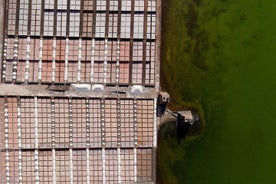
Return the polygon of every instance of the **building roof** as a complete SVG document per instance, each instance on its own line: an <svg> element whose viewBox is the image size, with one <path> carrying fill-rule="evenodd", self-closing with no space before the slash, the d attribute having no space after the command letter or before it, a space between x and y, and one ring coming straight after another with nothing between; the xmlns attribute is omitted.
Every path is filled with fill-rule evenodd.
<svg viewBox="0 0 276 184"><path fill-rule="evenodd" d="M142 182L151 183L155 181L155 161L157 142L157 122L156 113L157 95L159 91L158 8L157 0L61 0L57 1L47 0L8 0L5 5L0 3L0 10L6 10L4 16L0 17L0 21L4 26L3 33L0 37L2 52L1 59L0 112L0 179L5 183L130 183Z"/></svg>

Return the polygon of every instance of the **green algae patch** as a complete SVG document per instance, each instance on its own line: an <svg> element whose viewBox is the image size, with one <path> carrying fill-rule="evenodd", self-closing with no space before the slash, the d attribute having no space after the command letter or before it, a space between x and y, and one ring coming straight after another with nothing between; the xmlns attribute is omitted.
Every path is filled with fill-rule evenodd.
<svg viewBox="0 0 276 184"><path fill-rule="evenodd" d="M271 0L163 0L162 22L161 83L162 89L170 92L171 100L170 109L175 111L189 108L198 112L203 119L204 125L201 136L195 139L190 137L178 144L174 135L173 123L165 125L159 131L158 143L157 172L158 183L201 183L220 183L224 184L241 183L272 183L276 180L276 176L273 172L276 168L276 160L274 154L276 150L276 139L273 132L276 128L274 113L275 109L276 79L275 71L276 65L276 26L274 22L276 18L276 2Z"/></svg>

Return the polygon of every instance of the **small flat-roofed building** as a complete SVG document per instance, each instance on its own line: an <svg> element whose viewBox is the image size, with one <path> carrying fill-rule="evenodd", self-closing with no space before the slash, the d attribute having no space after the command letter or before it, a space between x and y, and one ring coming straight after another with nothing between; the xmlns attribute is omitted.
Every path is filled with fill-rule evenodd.
<svg viewBox="0 0 276 184"><path fill-rule="evenodd" d="M156 117L157 101L159 89L159 73L160 3L155 0L8 0L0 0L0 24L3 25L0 30L1 65L0 102L0 177L1 183L130 183L155 183L155 174L158 118Z"/></svg>

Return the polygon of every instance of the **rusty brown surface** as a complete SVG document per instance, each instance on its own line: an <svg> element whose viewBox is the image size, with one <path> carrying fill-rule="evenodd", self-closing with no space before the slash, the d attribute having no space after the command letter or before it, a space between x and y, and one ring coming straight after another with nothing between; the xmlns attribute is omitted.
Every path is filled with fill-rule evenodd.
<svg viewBox="0 0 276 184"><path fill-rule="evenodd" d="M9 171L11 183L18 183L19 171L19 154L22 150L22 177L23 183L35 183L35 173L38 172L40 183L50 183L53 179L53 149L55 150L56 174L57 183L68 183L70 179L70 160L69 147L73 148L73 174L74 182L81 183L86 183L87 154L89 154L89 171L91 183L102 183L104 176L107 183L118 183L118 148L120 148L121 174L122 182L131 183L137 178L141 182L154 180L154 156L153 139L154 105L155 89L145 89L145 93L135 100L136 96L130 93L130 88L115 88L109 89L102 94L97 94L93 92L82 94L83 98L75 98L80 94L70 91L61 94L46 90L47 86L35 85L17 85L17 87L11 85L4 89L1 85L1 95L20 96L20 114L18 114L18 102L16 97L8 97L8 124L7 128L9 149L5 150L5 142L4 123L0 123L0 164L0 178L6 183L6 152L9 152ZM66 82L71 83L101 84L105 80L108 85L131 85L135 84L150 85L159 89L157 73L159 69L158 46L155 42L157 32L155 28L157 21L155 0L137 0L103 1L95 1L83 0L75 2L71 1L71 6L67 5L68 1L53 2L45 0L45 5L40 6L39 1L29 1L9 0L6 31L7 41L7 62L5 66L7 84L12 82L12 72L16 71L16 83L38 83L40 51L42 52L41 84L65 82L65 59L68 64L68 77ZM80 80L78 82L79 43L81 37ZM38 162L39 171L35 170L35 151L39 151ZM30 35L30 57L27 61L27 39ZM0 106L0 121L4 122L4 108ZM38 96L37 118L35 114L35 100L32 96ZM18 137L18 125L19 121L21 125L21 138ZM66 39L68 39L68 56L66 60ZM115 96L116 91L122 93L122 99ZM95 42L94 53L92 56L92 38ZM35 129L38 129L37 136L38 147L36 147ZM137 161L137 177L134 173L134 165ZM73 96L70 109L68 96ZM102 97L105 97L103 109L100 102ZM52 82L52 73L55 69L55 80ZM20 13L26 15L26 20L18 15ZM4 98L0 96L0 104L4 104ZM50 96L56 96L52 105ZM105 39L107 39L107 52L105 52ZM137 158L134 154L134 148L137 148ZM105 163L105 177L103 173L103 163ZM43 43L43 47L38 46L41 39ZM22 141L21 150L19 146L19 138ZM18 38L18 52L15 44ZM28 81L24 80L28 71ZM56 38L56 47L52 44ZM137 107L134 107L134 101L137 101ZM83 7L77 4L82 1ZM116 53L119 46L120 54ZM89 95L88 102L84 100ZM134 145L136 138L138 145ZM56 55L52 56L55 49ZM123 7L117 7L119 3ZM145 11L138 14L137 11ZM101 153L104 148L105 154ZM15 5L20 2L20 6ZM92 68L94 73L90 73ZM116 79L118 74L118 84ZM133 132L137 130L137 135Z"/></svg>
<svg viewBox="0 0 276 184"><path fill-rule="evenodd" d="M107 147L116 147L117 143L117 134L118 118L120 118L120 136L122 146L128 147L133 146L134 137L133 128L134 115L133 100L127 99L121 99L119 108L117 105L117 99L106 99L104 102L104 117L106 136ZM153 140L153 121L154 115L153 106L153 100L145 100L137 100L137 113L138 141L140 146L146 146L151 147ZM62 148L68 148L69 142L69 111L68 98L55 98L54 100L55 140L56 146ZM22 146L24 148L34 148L35 134L35 119L34 98L25 97L20 100L21 111L20 115ZM86 146L86 107L86 103L84 98L72 98L72 116L73 142L75 148L85 148ZM38 124L38 136L39 146L42 148L51 148L51 127L51 98L38 98L38 114L37 118ZM101 121L100 113L102 109L100 105L100 99L89 99L89 129L91 146L96 148L100 140ZM18 119L17 98L10 98L9 96L7 105L8 107L8 124L9 144L11 149L18 149ZM4 122L4 108L0 117ZM117 116L119 110L120 114L120 117ZM4 136L4 132L2 132L2 136ZM2 137L2 143L4 141Z"/></svg>

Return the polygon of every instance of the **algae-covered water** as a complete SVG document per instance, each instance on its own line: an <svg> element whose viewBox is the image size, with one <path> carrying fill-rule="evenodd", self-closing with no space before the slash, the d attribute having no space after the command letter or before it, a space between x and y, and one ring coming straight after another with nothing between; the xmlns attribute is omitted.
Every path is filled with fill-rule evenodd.
<svg viewBox="0 0 276 184"><path fill-rule="evenodd" d="M175 183L186 184L246 184L275 183L276 179L276 62L276 0L163 0L162 39L162 87L171 94L172 100L170 107L175 110L191 106L199 109L205 122L204 134L194 141L183 140L179 145L175 139L173 124L168 124L160 129L158 144L158 183L171 184Z"/></svg>

